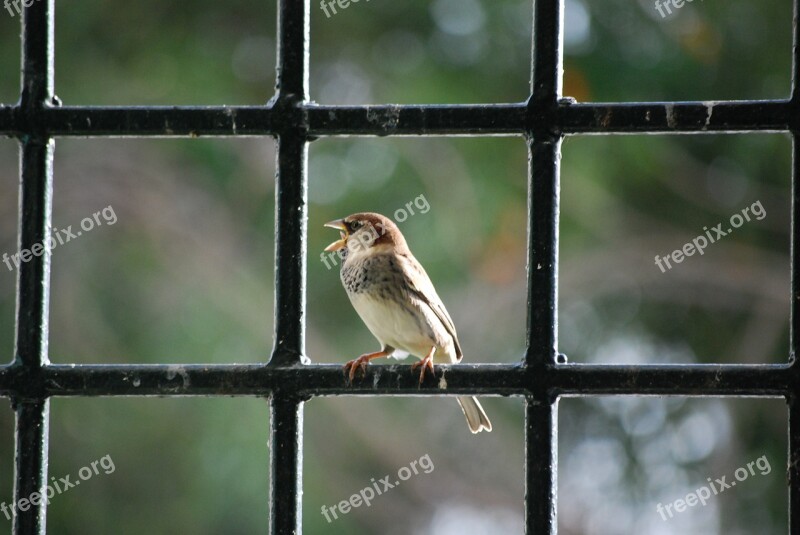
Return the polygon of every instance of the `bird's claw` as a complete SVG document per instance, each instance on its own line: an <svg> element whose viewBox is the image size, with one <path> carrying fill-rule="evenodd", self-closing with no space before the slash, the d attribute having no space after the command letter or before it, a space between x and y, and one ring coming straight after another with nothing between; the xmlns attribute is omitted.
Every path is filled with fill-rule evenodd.
<svg viewBox="0 0 800 535"><path fill-rule="evenodd" d="M358 369L359 370L363 378L366 374L366 368L369 362L370 358L368 358L368 355L363 355L358 358L350 361L346 363L343 367L344 372L347 376L350 383L352 383Z"/></svg>
<svg viewBox="0 0 800 535"><path fill-rule="evenodd" d="M419 383L422 384L425 377L426 369L430 370L431 374L435 374L432 355L429 355L424 358L418 362L412 364L411 368L412 374L417 368L421 367L419 378Z"/></svg>
<svg viewBox="0 0 800 535"><path fill-rule="evenodd" d="M392 348L385 347L380 351L364 354L357 358L346 363L343 368L345 374L349 379L351 384L358 369L361 371L361 375L363 378L366 374L366 368L369 362L370 361L377 358L388 356L395 350Z"/></svg>

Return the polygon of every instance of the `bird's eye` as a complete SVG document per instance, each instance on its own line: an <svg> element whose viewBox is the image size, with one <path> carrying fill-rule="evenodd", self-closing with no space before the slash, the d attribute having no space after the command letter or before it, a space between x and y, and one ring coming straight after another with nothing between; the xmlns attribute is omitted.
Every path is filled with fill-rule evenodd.
<svg viewBox="0 0 800 535"><path fill-rule="evenodd" d="M360 221L355 221L351 223L350 226L353 231L358 230L360 227L361 229L362 224Z"/></svg>

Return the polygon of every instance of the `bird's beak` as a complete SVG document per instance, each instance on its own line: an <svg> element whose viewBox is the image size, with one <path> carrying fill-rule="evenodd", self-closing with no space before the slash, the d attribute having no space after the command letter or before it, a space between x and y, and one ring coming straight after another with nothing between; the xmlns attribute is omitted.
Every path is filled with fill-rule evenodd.
<svg viewBox="0 0 800 535"><path fill-rule="evenodd" d="M341 239L334 242L327 246L324 250L325 252L338 251L346 246L348 236L347 232L347 228L342 219L338 219L324 224L325 227L336 229L340 231Z"/></svg>

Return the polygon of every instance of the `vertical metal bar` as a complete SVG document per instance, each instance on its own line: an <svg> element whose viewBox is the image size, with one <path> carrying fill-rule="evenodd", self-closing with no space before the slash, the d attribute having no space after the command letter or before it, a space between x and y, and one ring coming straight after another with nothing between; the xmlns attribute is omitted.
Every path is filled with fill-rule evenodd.
<svg viewBox="0 0 800 535"><path fill-rule="evenodd" d="M528 347L525 363L539 376L547 377L546 369L555 360L557 339L557 283L559 176L560 140L546 138L541 141L530 139L529 214L528 317ZM525 498L526 534L555 534L557 529L557 402L550 403L546 384L542 389L527 399L526 426L526 494Z"/></svg>
<svg viewBox="0 0 800 535"><path fill-rule="evenodd" d="M529 175L528 188L528 311L526 364L539 376L547 377L546 369L554 363L557 350L557 307L559 187L561 134L557 129L556 112L561 91L563 7L562 0L534 0L531 95L528 108ZM545 383L526 402L526 482L525 511L526 533L539 535L554 534L557 530L557 400L550 399Z"/></svg>
<svg viewBox="0 0 800 535"><path fill-rule="evenodd" d="M41 0L24 7L21 20L22 26L22 81L21 104L24 113L38 109L51 101L54 89L53 62L53 50L54 32L53 17L54 13L53 0Z"/></svg>
<svg viewBox="0 0 800 535"><path fill-rule="evenodd" d="M271 416L272 420L270 441L271 459L270 489L271 501L271 518L270 533L274 535L302 534L302 491L303 411L303 403L296 398L276 394L271 401Z"/></svg>
<svg viewBox="0 0 800 535"><path fill-rule="evenodd" d="M533 36L532 75L531 87L534 100L554 102L561 96L563 55L562 38L563 30L563 0L534 0Z"/></svg>
<svg viewBox="0 0 800 535"><path fill-rule="evenodd" d="M53 141L37 130L41 111L53 99L53 0L43 0L26 6L22 15L22 86L20 104L28 133L21 141L19 226L18 243L19 251L39 251L38 255L28 253L23 257L18 274L14 365L24 370L24 396L14 397L16 416L15 467L13 532L17 534L44 534L46 527L46 506L34 494L43 495L47 479L49 403L44 394L41 369L48 361L49 268L49 248L33 248L49 243L52 205L52 169Z"/></svg>
<svg viewBox="0 0 800 535"><path fill-rule="evenodd" d="M800 518L798 518L800 511L800 446L800 412L800 401L796 392L789 397L789 418L788 441L789 446L788 459L789 502L788 521L788 532L794 534L800 533Z"/></svg>
<svg viewBox="0 0 800 535"><path fill-rule="evenodd" d="M39 256L31 254L21 255L18 275L17 326L15 344L15 364L21 366L33 376L48 360L48 322L50 259L49 248L45 248ZM52 171L53 141L30 136L21 143L20 171L21 175L19 220L18 251L31 251L36 244L47 244L50 237L52 202Z"/></svg>
<svg viewBox="0 0 800 535"><path fill-rule="evenodd" d="M528 206L529 214L528 237L528 352L526 360L529 365L552 363L555 356L557 339L557 287L559 172L561 135L556 131L556 110L561 91L561 72L562 66L561 37L563 22L561 0L536 0L534 4L532 80L532 96L529 102L529 163Z"/></svg>
<svg viewBox="0 0 800 535"><path fill-rule="evenodd" d="M800 366L798 362L800 341L800 311L798 307L800 302L800 143L797 130L792 130L792 173L791 232L791 292L790 321L790 357L794 371ZM789 520L790 533L800 532L800 482L800 385L795 381L791 392L788 397L789 405L788 455L789 461Z"/></svg>
<svg viewBox="0 0 800 535"><path fill-rule="evenodd" d="M791 121L792 149L791 206L791 239L790 243L791 269L790 341L790 359L793 371L797 372L800 343L800 148L798 116L796 110ZM789 496L788 527L790 533L800 533L800 384L795 380L792 391L789 395L788 464ZM797 110L800 103L800 47L800 26L797 21L800 14L800 0L793 0L793 10L792 99L793 109Z"/></svg>
<svg viewBox="0 0 800 535"><path fill-rule="evenodd" d="M279 122L283 124L278 140L276 183L276 243L275 268L276 286L275 309L275 343L271 364L288 365L299 363L304 350L307 207L307 123L298 105L308 99L308 58L309 0L281 0L279 7L278 95L275 107L281 114Z"/></svg>
<svg viewBox="0 0 800 535"><path fill-rule="evenodd" d="M277 142L275 272L276 285L275 306L275 339L271 364L278 365L288 365L299 364L305 351L304 335L306 294L307 208L307 141L298 133L284 133Z"/></svg>
<svg viewBox="0 0 800 535"><path fill-rule="evenodd" d="M795 113L791 121L792 149L792 166L791 189L792 194L791 215L791 240L790 244L791 266L791 292L792 296L790 310L790 358L796 360L800 355L798 351L800 347L800 310L797 305L800 301L800 141L797 136L800 132L800 117ZM800 26L797 22L800 11L800 0L794 0L793 4L794 8L793 60L792 97L793 108L797 110L800 105Z"/></svg>
<svg viewBox="0 0 800 535"><path fill-rule="evenodd" d="M43 392L42 368L48 361L49 251L45 250L40 256L33 256L19 266L15 352L14 365L25 369L25 397L14 398L16 414L16 476L14 488L15 504L21 504L35 493L41 493L46 486L47 472L49 403ZM46 243L49 237L52 187L52 141L43 142L39 139L32 137L22 142L19 240L19 251L30 250L34 244ZM24 508L15 509L13 528L15 534L36 534L45 532L46 518L46 504L40 503Z"/></svg>
<svg viewBox="0 0 800 535"><path fill-rule="evenodd" d="M543 402L533 397L526 397L526 440L525 455L526 461L525 534L542 534L557 533L557 520L555 504L557 499L555 480L558 460L557 445L558 430L557 419L557 400L551 404L547 401Z"/></svg>
<svg viewBox="0 0 800 535"><path fill-rule="evenodd" d="M306 261L307 241L307 119L300 106L308 100L309 15L309 0L279 0L278 27L277 92L274 108L279 115L280 130L278 140L276 176L275 337L271 365L286 366L300 364L305 348ZM273 392L271 403L271 422L270 533L274 535L302 533L302 427L303 403L292 392Z"/></svg>
<svg viewBox="0 0 800 535"><path fill-rule="evenodd" d="M798 24L798 18L800 15L800 0L793 0L793 43L792 66L792 82L791 99L796 106L800 98L800 49L797 48L800 46L800 27ZM795 116L793 124L797 124Z"/></svg>
<svg viewBox="0 0 800 535"><path fill-rule="evenodd" d="M280 0L278 8L278 46L277 69L277 84L279 97L287 97L293 94L297 100L304 101L308 99L308 63L309 53L310 17L309 0Z"/></svg>
<svg viewBox="0 0 800 535"><path fill-rule="evenodd" d="M24 401L16 404L16 429L15 456L16 476L14 486L14 512L12 530L15 535L36 535L45 533L46 523L46 506L42 503L34 504L31 500L36 494L43 497L47 478L47 462L49 435L49 400L45 399L37 402Z"/></svg>
<svg viewBox="0 0 800 535"><path fill-rule="evenodd" d="M553 364L557 349L558 243L560 152L561 139L548 137L540 138L534 137L529 139L529 168L528 187L529 193L528 208L529 212L528 235L528 347L526 359L528 365L540 366Z"/></svg>

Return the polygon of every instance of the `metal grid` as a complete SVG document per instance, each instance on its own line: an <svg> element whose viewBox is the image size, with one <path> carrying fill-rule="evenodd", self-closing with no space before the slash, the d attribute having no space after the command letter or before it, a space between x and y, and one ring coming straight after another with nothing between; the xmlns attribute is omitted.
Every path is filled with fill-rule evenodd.
<svg viewBox="0 0 800 535"><path fill-rule="evenodd" d="M444 395L434 379L420 387L403 366L383 368L380 374L368 368L366 380L348 386L338 365L303 365L305 315L307 191L307 145L314 137L342 135L520 135L529 141L528 306L527 351L522 363L495 365L458 365L448 371L447 394L524 395L526 404L525 533L556 533L557 403L561 395L652 395L785 397L789 405L789 519L791 533L800 533L800 379L795 355L798 347L800 239L798 227L800 160L798 138L798 60L800 36L796 21L800 0L795 0L793 87L790 100L683 103L580 104L561 97L563 4L561 0L535 0L531 99L524 103L491 105L369 106L319 106L308 101L309 0L278 0L278 89L273 99L265 106L157 107L102 107L62 106L53 93L53 0L38 0L25 8L22 19L22 90L19 104L0 107L0 135L18 137L21 147L20 250L48 239L51 215L53 137L104 137L275 136L278 141L274 350L268 365L187 365L185 379L170 372L168 365L55 365L48 361L49 258L45 254L21 265L18 282L16 343L13 363L0 367L0 395L11 397L16 413L15 501L43 489L47 482L49 397L62 396L266 396L271 401L271 534L301 533L302 403L315 395ZM564 135L595 133L690 132L765 132L791 132L793 140L791 257L792 261L790 359L786 365L626 365L559 364L557 350L557 285L560 144ZM44 534L46 509L39 505L14 515L13 532L19 534Z"/></svg>

